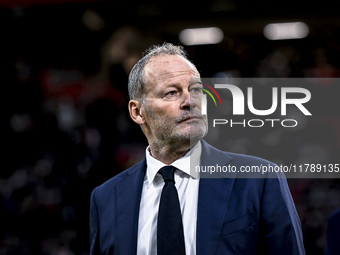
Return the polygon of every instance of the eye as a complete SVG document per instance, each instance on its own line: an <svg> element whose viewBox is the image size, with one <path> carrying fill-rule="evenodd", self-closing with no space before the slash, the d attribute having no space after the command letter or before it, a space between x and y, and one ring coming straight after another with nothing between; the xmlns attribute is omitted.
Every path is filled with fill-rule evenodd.
<svg viewBox="0 0 340 255"><path fill-rule="evenodd" d="M190 89L190 93L196 95L201 94L199 93L203 93L202 92L201 88L197 87Z"/></svg>
<svg viewBox="0 0 340 255"><path fill-rule="evenodd" d="M166 93L164 97L167 98L172 98L176 96L177 95L177 91L175 90L171 91L170 91Z"/></svg>

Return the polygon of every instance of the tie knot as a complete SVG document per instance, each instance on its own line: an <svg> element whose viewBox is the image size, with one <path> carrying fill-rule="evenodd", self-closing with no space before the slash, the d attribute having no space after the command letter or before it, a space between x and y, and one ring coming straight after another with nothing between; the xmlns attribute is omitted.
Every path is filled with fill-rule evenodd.
<svg viewBox="0 0 340 255"><path fill-rule="evenodd" d="M175 183L174 179L174 175L175 167L171 166L166 166L162 167L159 171L159 172L162 176L164 180L166 183L170 181L174 182Z"/></svg>

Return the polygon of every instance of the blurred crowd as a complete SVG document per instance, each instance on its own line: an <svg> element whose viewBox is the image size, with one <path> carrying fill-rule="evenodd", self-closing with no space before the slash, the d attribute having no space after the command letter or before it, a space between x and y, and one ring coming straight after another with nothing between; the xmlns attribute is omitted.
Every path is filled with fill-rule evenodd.
<svg viewBox="0 0 340 255"><path fill-rule="evenodd" d="M60 58L57 62L37 63L32 56L21 50L12 55L8 53L1 61L0 78L3 89L4 134L3 139L3 162L0 173L0 255L30 254L43 255L47 254L58 255L88 254L88 227L89 197L93 188L142 159L147 144L140 128L130 120L127 108L127 80L129 72L146 48L152 44L161 44L164 40L179 45L178 38L169 36L165 38L144 36L142 31L130 26L118 27L101 45L94 46L93 53L87 59L76 54L72 57ZM184 47L203 77L212 77L218 73L233 77L340 77L340 42L334 35L318 40L314 38L291 42L269 44L264 38L257 39L228 36L218 45ZM323 254L326 247L327 218L340 204L340 181L336 179L288 179L302 224L307 254ZM312 152L326 162L339 163L340 147L340 123L339 104L330 100L334 105L334 110L312 124L318 126L315 133L286 134L279 146L298 147L302 155ZM261 147L272 154L262 156L270 160L278 160L270 144L263 141ZM325 84L320 84L320 94L325 88L336 99L340 88L331 88ZM240 132L239 139L229 143L230 151L237 151L244 135ZM48 59L64 49L49 49L41 59ZM256 139L249 138L247 148L255 148ZM256 154L256 150L248 149L245 153ZM325 102L321 100L315 104Z"/></svg>

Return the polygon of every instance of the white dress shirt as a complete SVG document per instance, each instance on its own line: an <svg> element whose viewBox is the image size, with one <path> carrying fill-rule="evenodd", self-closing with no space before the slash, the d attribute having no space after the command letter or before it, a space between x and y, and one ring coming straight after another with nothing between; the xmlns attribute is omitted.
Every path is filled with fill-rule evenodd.
<svg viewBox="0 0 340 255"><path fill-rule="evenodd" d="M148 147L146 150L146 155L147 169L143 184L140 206L138 228L137 255L157 255L157 221L160 198L162 189L164 185L164 181L162 177L158 172L165 164L151 156ZM192 171L190 173L190 165L200 165L201 146L201 142L198 142L196 146L185 155L174 162L171 165L177 168L174 175L175 179L175 183L178 193L182 216L184 234L186 255L196 255L196 231L199 181L199 176Z"/></svg>

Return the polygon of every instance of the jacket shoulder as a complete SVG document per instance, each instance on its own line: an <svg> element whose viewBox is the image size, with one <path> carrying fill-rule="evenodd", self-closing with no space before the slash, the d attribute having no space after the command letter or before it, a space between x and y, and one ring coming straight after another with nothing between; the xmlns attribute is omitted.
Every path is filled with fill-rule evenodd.
<svg viewBox="0 0 340 255"><path fill-rule="evenodd" d="M135 174L139 171L142 171L145 167L145 159L142 161L141 161L129 168L120 173L106 181L94 189L93 192L95 191L98 192L107 192L107 191L115 188L118 183L127 178L131 175Z"/></svg>
<svg viewBox="0 0 340 255"><path fill-rule="evenodd" d="M228 152L224 152L226 153L231 157L233 158L233 162L234 164L237 163L245 165L269 165L276 166L276 164L263 158L255 156L243 154L234 153Z"/></svg>
<svg viewBox="0 0 340 255"><path fill-rule="evenodd" d="M254 156L243 154L228 152L220 150L207 143L206 141L202 140L202 157L209 160L211 162L230 162L231 164L238 165L260 165L267 164L275 166L275 164L274 163L262 158Z"/></svg>

